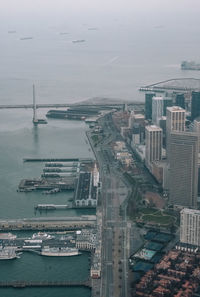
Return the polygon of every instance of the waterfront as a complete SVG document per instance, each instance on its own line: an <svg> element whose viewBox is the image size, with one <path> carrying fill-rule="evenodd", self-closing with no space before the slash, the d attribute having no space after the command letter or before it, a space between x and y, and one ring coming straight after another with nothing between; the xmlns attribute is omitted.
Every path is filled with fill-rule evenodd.
<svg viewBox="0 0 200 297"><path fill-rule="evenodd" d="M180 70L180 62L184 59L199 59L198 45L199 41L196 37L198 33L198 28L191 33L193 27L187 24L174 28L174 22L166 22L162 12L162 19L151 16L151 21L147 20L146 16L136 20L131 13L126 19L121 16L116 20L115 16L104 18L90 19L86 16L79 18L69 17L67 10L59 21L52 18L46 23L40 20L37 25L32 15L25 26L14 18L4 22L0 30L1 60L0 83L0 104L11 104L32 103L32 84L36 83L36 95L38 103L45 103L74 102L94 96L144 101L144 94L137 91L140 86L169 78L194 76L199 78L200 73ZM50 120L47 126L32 127L32 110L7 110L0 112L0 135L1 139L0 152L0 176L1 180L0 197L0 218L19 218L39 216L40 212L34 213L34 206L40 203L66 204L72 197L73 193L60 193L51 196L41 195L41 193L17 193L16 190L20 180L27 177L39 177L44 164L23 163L23 157L93 157L85 138L86 125L82 122ZM70 277L75 280L77 276L84 278L88 276L88 270L87 253L71 263L68 257L62 262L57 259L44 259L35 255L25 254L19 261L0 262L0 276L10 279L30 277L44 276L49 279L63 276ZM73 297L90 296L90 291L83 288L52 289L25 289L21 290L1 289L0 294L4 296L42 296L52 297L56 295ZM48 216L67 215L71 216L94 212L86 210L69 210L59 212L41 213ZM91 33L84 24L86 22L96 22L100 29ZM72 44L71 40L77 38L86 39L85 43L78 45ZM30 36L34 39L24 41L20 40L21 36ZM18 31L12 35L6 32L12 27ZM69 35L60 36L59 32L69 31ZM39 110L40 114L44 115L45 111ZM79 273L79 269L83 269L83 273ZM179 23L176 16L175 24ZM112 250L110 245L108 252Z"/></svg>
<svg viewBox="0 0 200 297"><path fill-rule="evenodd" d="M72 157L94 158L86 139L85 132L87 128L84 122L49 120L47 125L33 127L32 122L32 110L0 111L0 135L1 139L0 154L0 161L1 165L0 172L1 183L0 192L0 204L1 202L0 215L1 219L8 218L17 218L45 216L77 216L81 214L94 214L96 210L73 210L46 212L34 212L34 206L40 203L47 203L64 204L73 197L73 191L48 195L44 195L40 192L23 193L17 192L18 184L22 178L31 177L39 177L45 164L43 163L23 163L23 157ZM65 257L64 259L52 258L51 259L32 254L26 253L19 259L0 262L0 276L1 280L41 280L84 280L88 278L89 274L89 253L84 253L77 257ZM56 295L74 297L83 296L90 297L90 290L85 288L28 288L21 290L1 288L0 295L5 297L15 294L16 297L21 296L37 296L39 292L43 292L43 296L52 297ZM19 231L18 236L20 237L23 236ZM42 115L46 112L41 111Z"/></svg>

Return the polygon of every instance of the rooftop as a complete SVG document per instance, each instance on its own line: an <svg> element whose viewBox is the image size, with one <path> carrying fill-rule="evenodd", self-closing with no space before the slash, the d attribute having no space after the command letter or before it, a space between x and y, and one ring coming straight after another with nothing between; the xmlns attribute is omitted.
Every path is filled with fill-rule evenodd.
<svg viewBox="0 0 200 297"><path fill-rule="evenodd" d="M183 214L189 214L196 215L200 215L200 210L192 209L185 208L183 209L182 209L180 213Z"/></svg>
<svg viewBox="0 0 200 297"><path fill-rule="evenodd" d="M167 111L168 110L172 112L182 112L186 110L184 109L179 106L170 106L172 107L167 107Z"/></svg>
<svg viewBox="0 0 200 297"><path fill-rule="evenodd" d="M145 129L149 131L162 131L162 130L159 126L153 125L148 125L150 126L146 126Z"/></svg>

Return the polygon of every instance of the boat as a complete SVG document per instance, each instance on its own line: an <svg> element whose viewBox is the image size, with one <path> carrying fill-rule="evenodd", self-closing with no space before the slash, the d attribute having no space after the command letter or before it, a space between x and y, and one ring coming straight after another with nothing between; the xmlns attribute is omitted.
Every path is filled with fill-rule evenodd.
<svg viewBox="0 0 200 297"><path fill-rule="evenodd" d="M54 238L55 237L51 235L44 232L37 232L39 233L35 233L32 235L32 239L45 240L49 240Z"/></svg>
<svg viewBox="0 0 200 297"><path fill-rule="evenodd" d="M34 38L32 37L22 37L24 38L20 38L20 40L29 40Z"/></svg>
<svg viewBox="0 0 200 297"><path fill-rule="evenodd" d="M54 194L60 192L60 189L59 188L55 188L50 190L44 191L43 190L42 194Z"/></svg>
<svg viewBox="0 0 200 297"><path fill-rule="evenodd" d="M68 208L68 205L63 205L47 204L39 204L34 208L37 210L54 210L61 209L59 210L66 209Z"/></svg>
<svg viewBox="0 0 200 297"><path fill-rule="evenodd" d="M79 39L81 40L74 40L71 42L76 43L81 43L86 41L83 39Z"/></svg>
<svg viewBox="0 0 200 297"><path fill-rule="evenodd" d="M43 124L47 124L48 123L46 119L34 119L33 122L34 125Z"/></svg>
<svg viewBox="0 0 200 297"><path fill-rule="evenodd" d="M181 69L184 70L200 70L200 64L196 63L193 61L183 61L181 64Z"/></svg>
<svg viewBox="0 0 200 297"><path fill-rule="evenodd" d="M17 236L11 233L0 233L0 240L14 240L18 237Z"/></svg>
<svg viewBox="0 0 200 297"><path fill-rule="evenodd" d="M5 246L7 247L0 246L0 260L10 260L12 259L19 258L19 256L20 255L16 254L16 247L9 247Z"/></svg>
<svg viewBox="0 0 200 297"><path fill-rule="evenodd" d="M56 256L56 257L60 256L64 257L69 256L75 256L80 255L79 250L75 248L63 247L51 247L47 246L43 248L42 247L41 255L46 256Z"/></svg>

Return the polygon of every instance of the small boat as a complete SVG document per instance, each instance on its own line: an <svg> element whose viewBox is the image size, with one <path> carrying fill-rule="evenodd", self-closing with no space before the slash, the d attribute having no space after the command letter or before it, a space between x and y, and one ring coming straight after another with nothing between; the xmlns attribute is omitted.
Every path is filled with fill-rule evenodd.
<svg viewBox="0 0 200 297"><path fill-rule="evenodd" d="M83 39L79 39L81 40L74 40L71 42L76 43L81 43L86 41Z"/></svg>

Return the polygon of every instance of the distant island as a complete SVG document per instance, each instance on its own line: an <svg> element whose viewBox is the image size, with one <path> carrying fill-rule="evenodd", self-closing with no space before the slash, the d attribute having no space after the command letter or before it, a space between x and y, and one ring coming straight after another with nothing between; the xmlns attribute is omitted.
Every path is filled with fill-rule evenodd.
<svg viewBox="0 0 200 297"><path fill-rule="evenodd" d="M200 64L198 64L193 61L183 61L181 64L181 69L184 70L200 70Z"/></svg>

